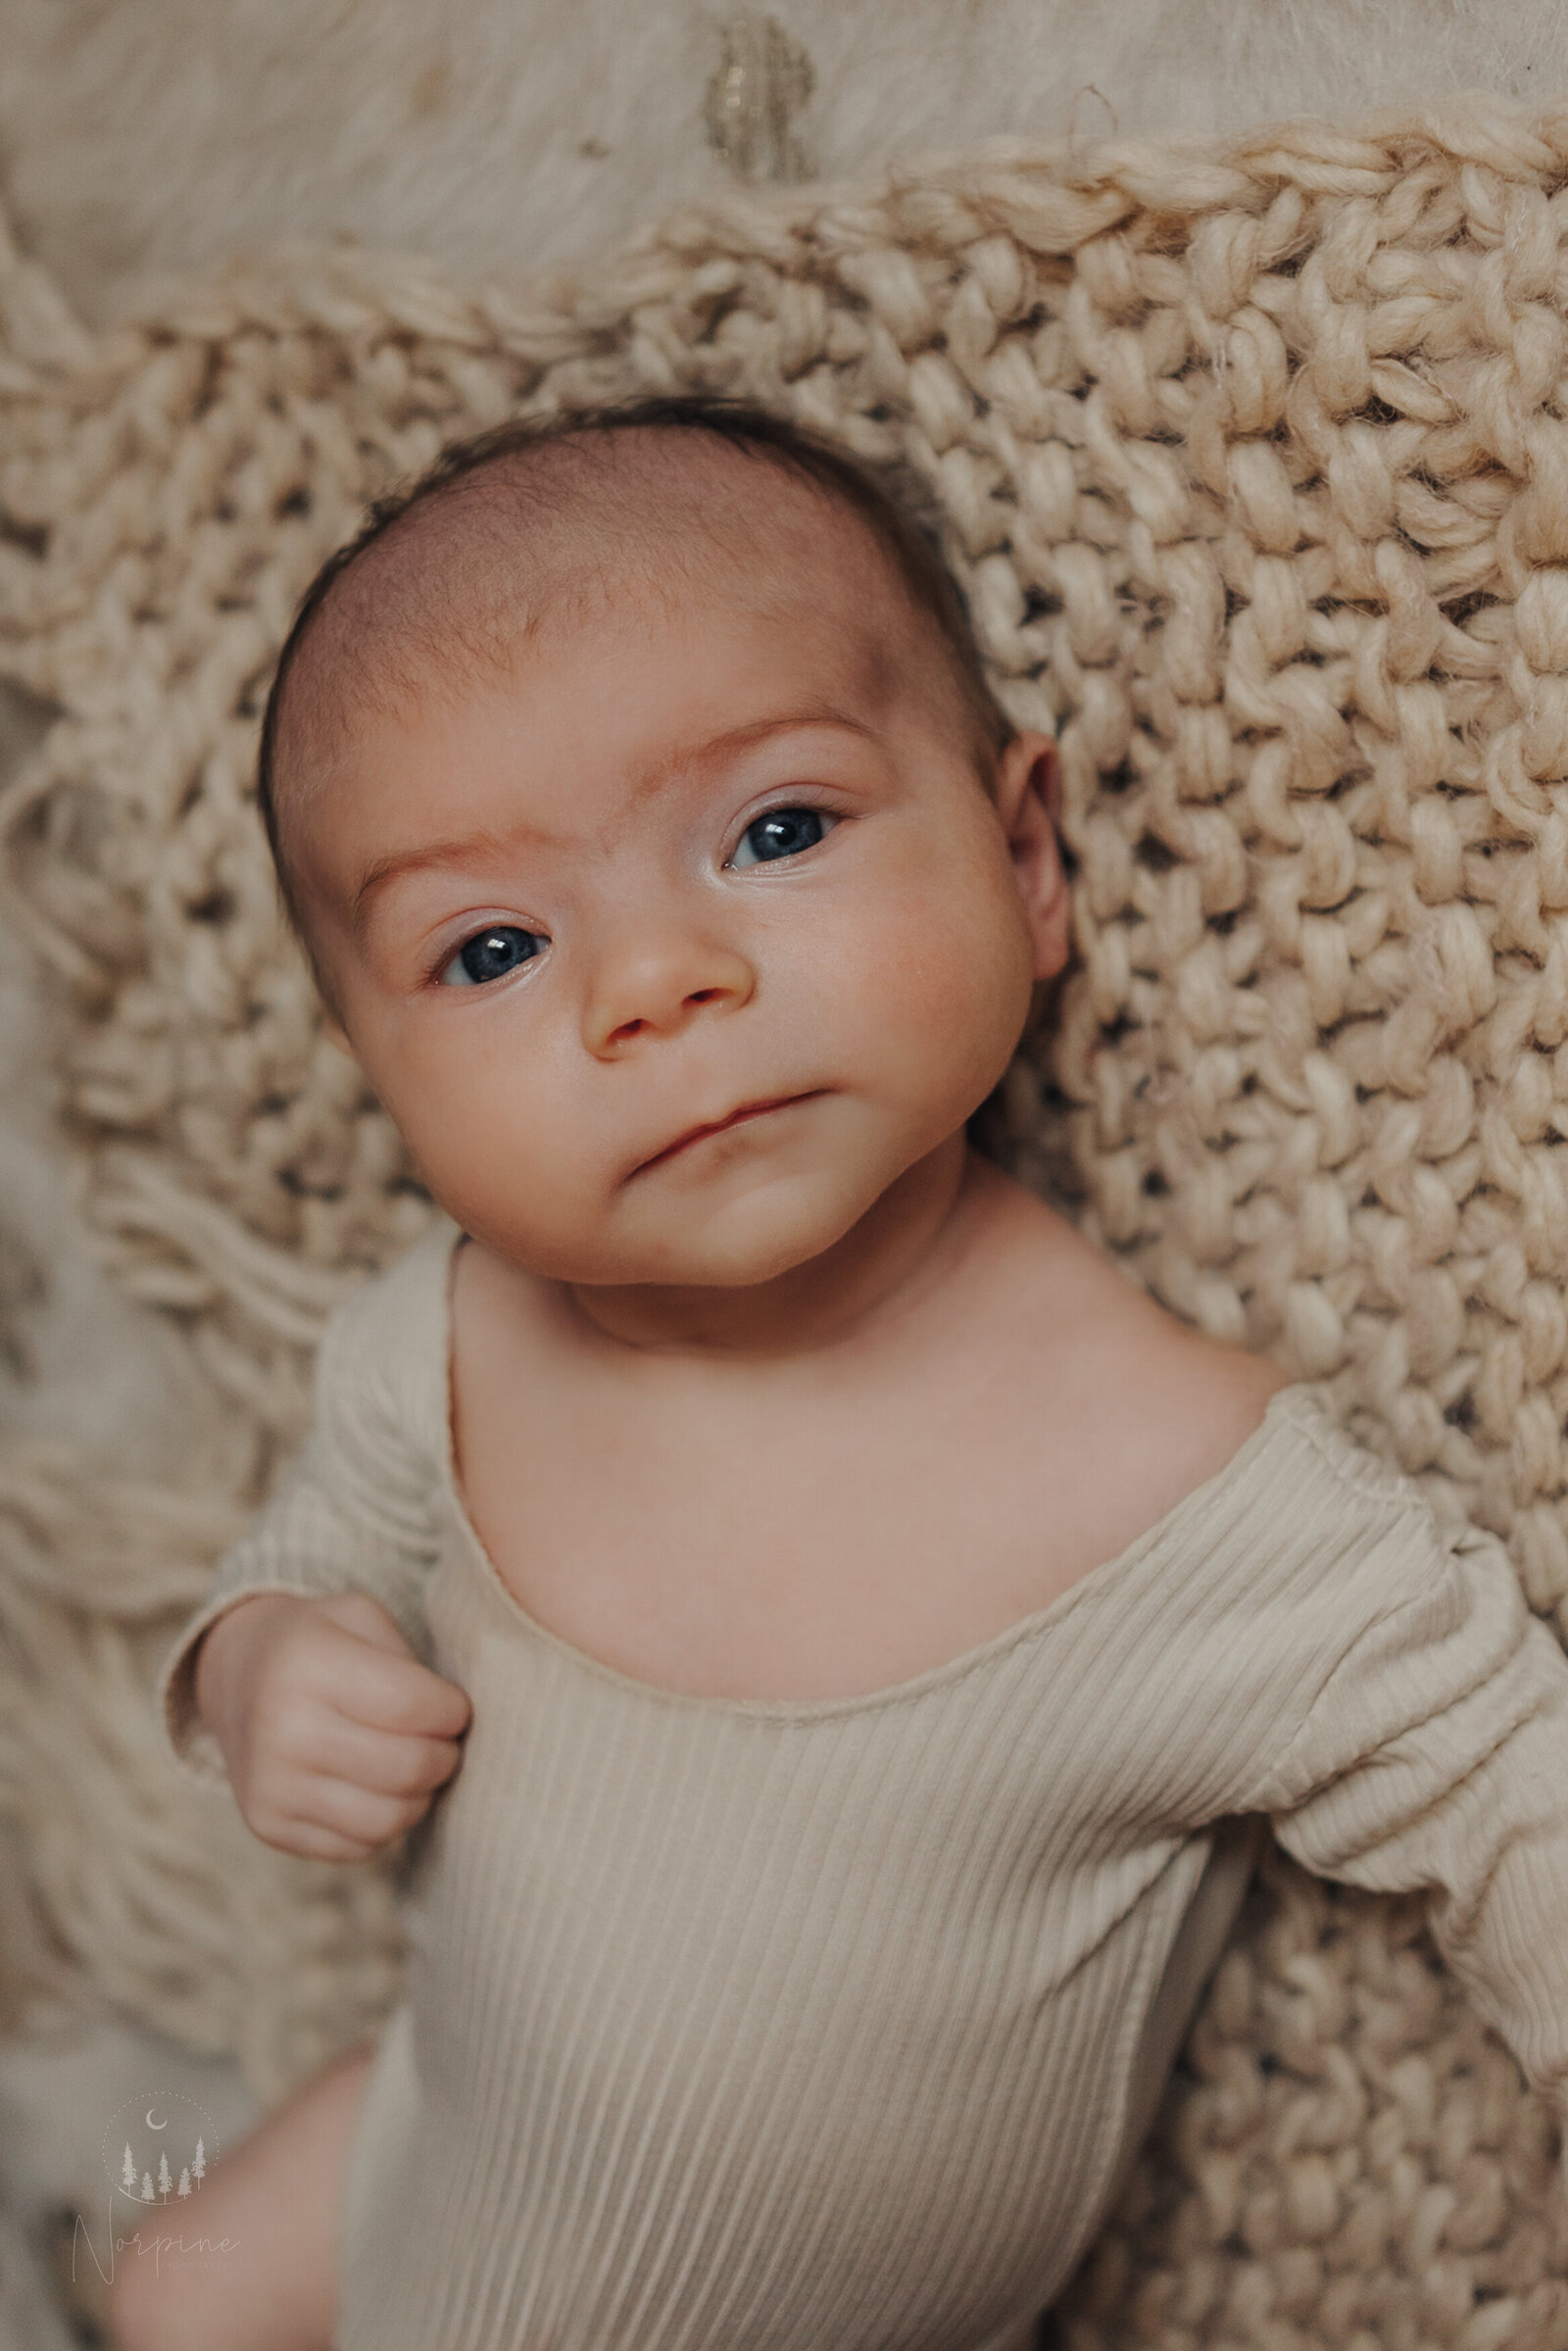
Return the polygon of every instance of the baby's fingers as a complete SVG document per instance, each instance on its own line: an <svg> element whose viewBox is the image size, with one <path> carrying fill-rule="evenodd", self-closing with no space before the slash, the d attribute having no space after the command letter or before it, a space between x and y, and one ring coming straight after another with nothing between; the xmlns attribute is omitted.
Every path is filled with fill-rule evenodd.
<svg viewBox="0 0 1568 2351"><path fill-rule="evenodd" d="M325 1776L315 1775L295 1788L284 1788L271 1799L258 1799L246 1816L254 1833L266 1842L306 1857L346 1861L365 1859L396 1839L418 1821L428 1808L428 1795L406 1797L386 1795Z"/></svg>
<svg viewBox="0 0 1568 2351"><path fill-rule="evenodd" d="M391 1641L370 1637L369 1610L384 1614L365 1595L345 1594L323 1607L301 1653L298 1687L307 1688L348 1720L378 1730L453 1741L466 1730L471 1713L468 1697L457 1685L419 1663L396 1630ZM364 1607L367 1623L350 1627L341 1617L353 1603Z"/></svg>
<svg viewBox="0 0 1568 2351"><path fill-rule="evenodd" d="M252 1820L249 1825L261 1840L299 1857L337 1863L359 1863L372 1857L377 1847L308 1822L286 1822L271 1833L265 1832Z"/></svg>
<svg viewBox="0 0 1568 2351"><path fill-rule="evenodd" d="M314 1742L313 1763L321 1774L381 1794L397 1797L427 1796L450 1779L462 1755L461 1743L455 1739L383 1731L334 1715L322 1724Z"/></svg>

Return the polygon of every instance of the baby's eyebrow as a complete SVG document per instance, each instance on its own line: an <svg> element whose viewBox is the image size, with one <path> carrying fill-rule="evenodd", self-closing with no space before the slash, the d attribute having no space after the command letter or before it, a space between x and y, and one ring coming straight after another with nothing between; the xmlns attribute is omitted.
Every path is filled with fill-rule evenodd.
<svg viewBox="0 0 1568 2351"><path fill-rule="evenodd" d="M639 797L659 789L678 773L714 764L776 734L822 726L835 727L870 737L874 730L842 707L821 703L754 720L697 744L681 746L648 768L639 789Z"/></svg>
<svg viewBox="0 0 1568 2351"><path fill-rule="evenodd" d="M464 866L482 857L502 857L514 850L521 839L543 840L547 837L535 828L517 826L504 834L485 827L462 838L430 845L377 858L366 870L355 892L352 910L353 927L358 934L364 932L374 896L393 880L410 871Z"/></svg>
<svg viewBox="0 0 1568 2351"><path fill-rule="evenodd" d="M483 857L504 857L525 843L546 844L554 838L547 830L519 823L503 831L482 827L464 837L378 857L368 866L354 893L351 921L357 934L364 934L373 899L387 884L409 871L462 867ZM640 800L658 791L679 773L711 765L777 734L827 725L871 738L875 731L844 709L822 704L752 721L695 745L683 745L646 769L634 797Z"/></svg>

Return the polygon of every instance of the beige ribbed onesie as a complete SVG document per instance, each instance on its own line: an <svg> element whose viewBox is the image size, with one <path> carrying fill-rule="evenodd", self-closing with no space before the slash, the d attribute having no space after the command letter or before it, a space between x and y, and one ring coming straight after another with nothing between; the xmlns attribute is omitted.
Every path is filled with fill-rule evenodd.
<svg viewBox="0 0 1568 2351"><path fill-rule="evenodd" d="M669 1694L600 1665L526 1617L467 1524L450 1465L447 1328L453 1228L444 1225L340 1313L322 1349L316 1429L295 1478L232 1555L164 1669L167 1735L191 1771L220 1773L215 1745L191 1713L191 1645L241 1592L370 1589L474 1707L461 1770L409 1841L404 1886L411 1970L373 2066L347 2171L339 2351L979 2351L1020 2341L1081 2256L1166 2077L1196 1994L1242 1893L1256 1815L1311 1869L1370 1888L1431 1887L1438 1939L1531 2076L1560 2096L1568 2067L1568 1665L1492 1538L1441 1539L1417 1491L1338 1434L1312 1388L1284 1389L1228 1466L1042 1611L947 1664L872 1695L818 1702L741 1701Z"/></svg>

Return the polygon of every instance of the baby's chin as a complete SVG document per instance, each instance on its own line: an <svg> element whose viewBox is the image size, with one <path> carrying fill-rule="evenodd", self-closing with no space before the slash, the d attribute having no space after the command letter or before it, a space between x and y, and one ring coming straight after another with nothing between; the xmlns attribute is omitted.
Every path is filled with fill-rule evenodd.
<svg viewBox="0 0 1568 2351"><path fill-rule="evenodd" d="M708 1200L671 1186L663 1197L656 1197L652 1183L635 1204L622 1203L596 1234L489 1229L484 1236L492 1250L535 1275L582 1287L757 1288L789 1274L834 1248L872 1205L877 1194L823 1174L793 1173Z"/></svg>

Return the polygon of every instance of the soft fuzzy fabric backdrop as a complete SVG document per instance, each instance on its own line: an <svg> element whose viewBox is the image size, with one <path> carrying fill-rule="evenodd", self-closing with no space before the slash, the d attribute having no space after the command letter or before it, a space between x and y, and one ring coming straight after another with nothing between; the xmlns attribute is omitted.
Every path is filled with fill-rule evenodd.
<svg viewBox="0 0 1568 2351"><path fill-rule="evenodd" d="M517 272L597 254L677 202L720 191L727 173L706 138L705 102L735 10L719 0L0 0L0 179L23 236L81 309L102 317L150 271L188 269L295 233L423 252L468 274ZM1344 118L1382 103L1413 104L1473 88L1538 103L1568 88L1568 19L1546 0L771 0L776 27L810 60L815 90L798 109L801 163L823 178L863 175L910 153L1007 133L1038 138L1214 135L1298 113ZM739 24L742 47L763 21L759 7Z"/></svg>
<svg viewBox="0 0 1568 2351"><path fill-rule="evenodd" d="M26 933L86 1226L122 1293L150 1307L183 1417L156 1476L87 1477L79 1450L14 1444L4 1466L4 1808L17 1833L5 1902L11 1988L133 2016L193 2048L234 2048L266 2099L385 2010L399 1964L385 1874L286 1862L162 1768L146 1704L150 1669L221 1542L300 1431L311 1343L329 1304L422 1217L386 1121L316 1032L311 991L278 923L249 792L259 700L294 597L368 495L494 416L646 386L744 390L923 475L1008 707L1059 731L1078 877L1076 967L1051 1048L1013 1072L1007 1150L1181 1313L1331 1381L1346 1421L1432 1493L1506 1536L1536 1607L1568 1623L1563 1416L1568 1407L1568 110L1528 120L1483 102L1348 132L1298 126L1209 157L1140 147L989 155L844 195L737 199L679 214L619 260L535 288L475 292L416 265L307 254L165 297L142 321L85 333L42 273L13 258L1 278L0 661L54 721L0 810L15 922ZM1416 1904L1339 1894L1274 1863L1207 1998L1149 2157L1065 2313L1076 2347L1568 2344L1568 2236L1549 2113L1431 1956Z"/></svg>

